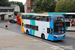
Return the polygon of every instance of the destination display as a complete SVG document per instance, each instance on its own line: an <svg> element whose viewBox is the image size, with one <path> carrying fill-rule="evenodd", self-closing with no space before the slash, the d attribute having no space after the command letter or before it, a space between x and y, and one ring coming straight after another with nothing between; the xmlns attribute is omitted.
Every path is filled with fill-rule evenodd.
<svg viewBox="0 0 75 50"><path fill-rule="evenodd" d="M64 25L64 23L63 22L59 23L61 22L57 23L59 22L55 23L54 22L54 26L59 27L63 27Z"/></svg>

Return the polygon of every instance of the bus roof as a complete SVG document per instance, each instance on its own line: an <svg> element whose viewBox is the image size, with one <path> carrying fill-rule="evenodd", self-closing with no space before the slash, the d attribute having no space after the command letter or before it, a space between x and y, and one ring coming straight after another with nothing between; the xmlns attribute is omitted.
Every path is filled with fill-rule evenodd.
<svg viewBox="0 0 75 50"><path fill-rule="evenodd" d="M57 17L55 16L65 17L61 14L37 14L29 13L25 13L25 15L30 15L41 16L50 16Z"/></svg>
<svg viewBox="0 0 75 50"><path fill-rule="evenodd" d="M70 14L75 15L75 13L61 13L55 12L51 13L47 12L49 13L45 12L42 14L64 14L62 15Z"/></svg>

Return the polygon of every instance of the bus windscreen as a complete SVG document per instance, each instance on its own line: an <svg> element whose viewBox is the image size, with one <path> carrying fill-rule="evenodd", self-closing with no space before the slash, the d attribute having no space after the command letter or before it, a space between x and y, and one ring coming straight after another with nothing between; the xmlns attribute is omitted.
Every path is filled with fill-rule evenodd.
<svg viewBox="0 0 75 50"><path fill-rule="evenodd" d="M54 24L54 32L57 33L64 33L65 31L65 25L64 18L62 17L57 17L56 19L55 17Z"/></svg>

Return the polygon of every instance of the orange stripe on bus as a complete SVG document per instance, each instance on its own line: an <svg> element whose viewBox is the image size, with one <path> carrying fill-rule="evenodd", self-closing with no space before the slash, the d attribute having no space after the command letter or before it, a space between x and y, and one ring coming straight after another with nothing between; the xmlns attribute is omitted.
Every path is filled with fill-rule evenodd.
<svg viewBox="0 0 75 50"><path fill-rule="evenodd" d="M44 13L42 14L46 14L48 13Z"/></svg>
<svg viewBox="0 0 75 50"><path fill-rule="evenodd" d="M24 33L25 33L24 28L22 25L23 21L23 19L21 19L21 28Z"/></svg>

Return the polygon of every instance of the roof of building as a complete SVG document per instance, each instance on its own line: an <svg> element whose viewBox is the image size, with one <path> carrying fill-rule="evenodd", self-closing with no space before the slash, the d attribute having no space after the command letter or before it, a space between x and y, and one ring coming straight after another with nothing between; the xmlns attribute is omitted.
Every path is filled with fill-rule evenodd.
<svg viewBox="0 0 75 50"><path fill-rule="evenodd" d="M0 6L0 9L15 9L12 7L6 7Z"/></svg>

